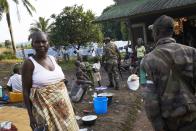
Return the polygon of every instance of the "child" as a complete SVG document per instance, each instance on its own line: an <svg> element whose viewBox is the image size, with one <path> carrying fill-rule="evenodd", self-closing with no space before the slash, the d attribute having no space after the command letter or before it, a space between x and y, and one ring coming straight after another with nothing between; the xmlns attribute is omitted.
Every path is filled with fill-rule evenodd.
<svg viewBox="0 0 196 131"><path fill-rule="evenodd" d="M21 79L20 68L20 64L16 64L13 69L13 73L14 73L9 79L8 83L7 84L7 88L10 90L8 91L18 92L22 92L22 79L21 81L22 77Z"/></svg>
<svg viewBox="0 0 196 131"><path fill-rule="evenodd" d="M93 65L94 77L94 78L98 83L99 86L101 86L101 81L100 83L101 79L101 76L100 71L101 65L99 60L96 56L94 63L95 62Z"/></svg>

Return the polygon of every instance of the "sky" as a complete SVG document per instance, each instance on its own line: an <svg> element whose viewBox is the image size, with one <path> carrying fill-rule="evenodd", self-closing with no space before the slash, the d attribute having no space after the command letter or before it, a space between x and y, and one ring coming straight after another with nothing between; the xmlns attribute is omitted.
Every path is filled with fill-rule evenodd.
<svg viewBox="0 0 196 131"><path fill-rule="evenodd" d="M11 1L13 0L8 0L8 1L10 5L11 19L13 31L14 39L17 44L25 42L27 42L28 37L29 33L30 24L33 23L38 20L38 17L42 17L49 18L53 14L59 14L65 6L82 5L85 10L86 10L90 9L96 16L100 16L103 10L104 9L108 6L114 4L113 0L30 0L30 1L34 6L36 8L36 12L34 14L33 12L33 17L30 16L26 10L25 7L22 6L22 2L18 7L18 9L20 13L20 21L18 18L17 13L17 9L16 5ZM6 40L10 40L10 36L6 21L6 19L5 14L0 22L0 42L4 42Z"/></svg>

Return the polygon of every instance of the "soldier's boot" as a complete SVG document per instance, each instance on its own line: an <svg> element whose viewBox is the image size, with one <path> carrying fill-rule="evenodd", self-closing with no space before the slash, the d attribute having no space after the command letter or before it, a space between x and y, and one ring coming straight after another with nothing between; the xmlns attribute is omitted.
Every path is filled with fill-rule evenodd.
<svg viewBox="0 0 196 131"><path fill-rule="evenodd" d="M99 80L98 82L99 88L101 86L101 82Z"/></svg>
<svg viewBox="0 0 196 131"><path fill-rule="evenodd" d="M119 82L117 80L116 83L115 90L119 90L120 86Z"/></svg>
<svg viewBox="0 0 196 131"><path fill-rule="evenodd" d="M110 82L109 86L108 84L107 87L112 88L114 88L114 86L113 82Z"/></svg>

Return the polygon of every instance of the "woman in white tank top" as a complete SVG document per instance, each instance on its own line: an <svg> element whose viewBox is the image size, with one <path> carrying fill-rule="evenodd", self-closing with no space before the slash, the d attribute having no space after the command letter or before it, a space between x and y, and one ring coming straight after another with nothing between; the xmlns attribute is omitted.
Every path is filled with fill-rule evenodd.
<svg viewBox="0 0 196 131"><path fill-rule="evenodd" d="M32 87L41 87L47 85L53 84L61 81L64 79L64 75L62 70L60 66L56 63L55 58L52 56L48 56L48 57L52 63L54 67L54 70L50 70L45 68L45 67L41 65L32 57L29 58L32 62L34 66L34 68L32 78Z"/></svg>
<svg viewBox="0 0 196 131"><path fill-rule="evenodd" d="M24 99L28 112L30 120L30 125L33 130L37 128L45 128L45 130L72 131L78 131L79 129L78 125L76 121L72 106L69 97L68 93L63 81L64 79L64 75L62 70L60 66L56 62L54 57L47 55L48 49L49 48L48 39L46 34L42 32L35 32L28 37L32 40L32 47L34 48L36 53L35 56L31 57L24 62L22 70L22 80Z"/></svg>

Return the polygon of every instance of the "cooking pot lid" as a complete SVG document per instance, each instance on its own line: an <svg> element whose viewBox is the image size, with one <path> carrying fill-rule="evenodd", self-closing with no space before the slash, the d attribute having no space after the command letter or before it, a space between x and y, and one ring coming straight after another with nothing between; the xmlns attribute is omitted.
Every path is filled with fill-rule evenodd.
<svg viewBox="0 0 196 131"><path fill-rule="evenodd" d="M111 93L102 93L98 94L98 96L113 96L115 94Z"/></svg>

